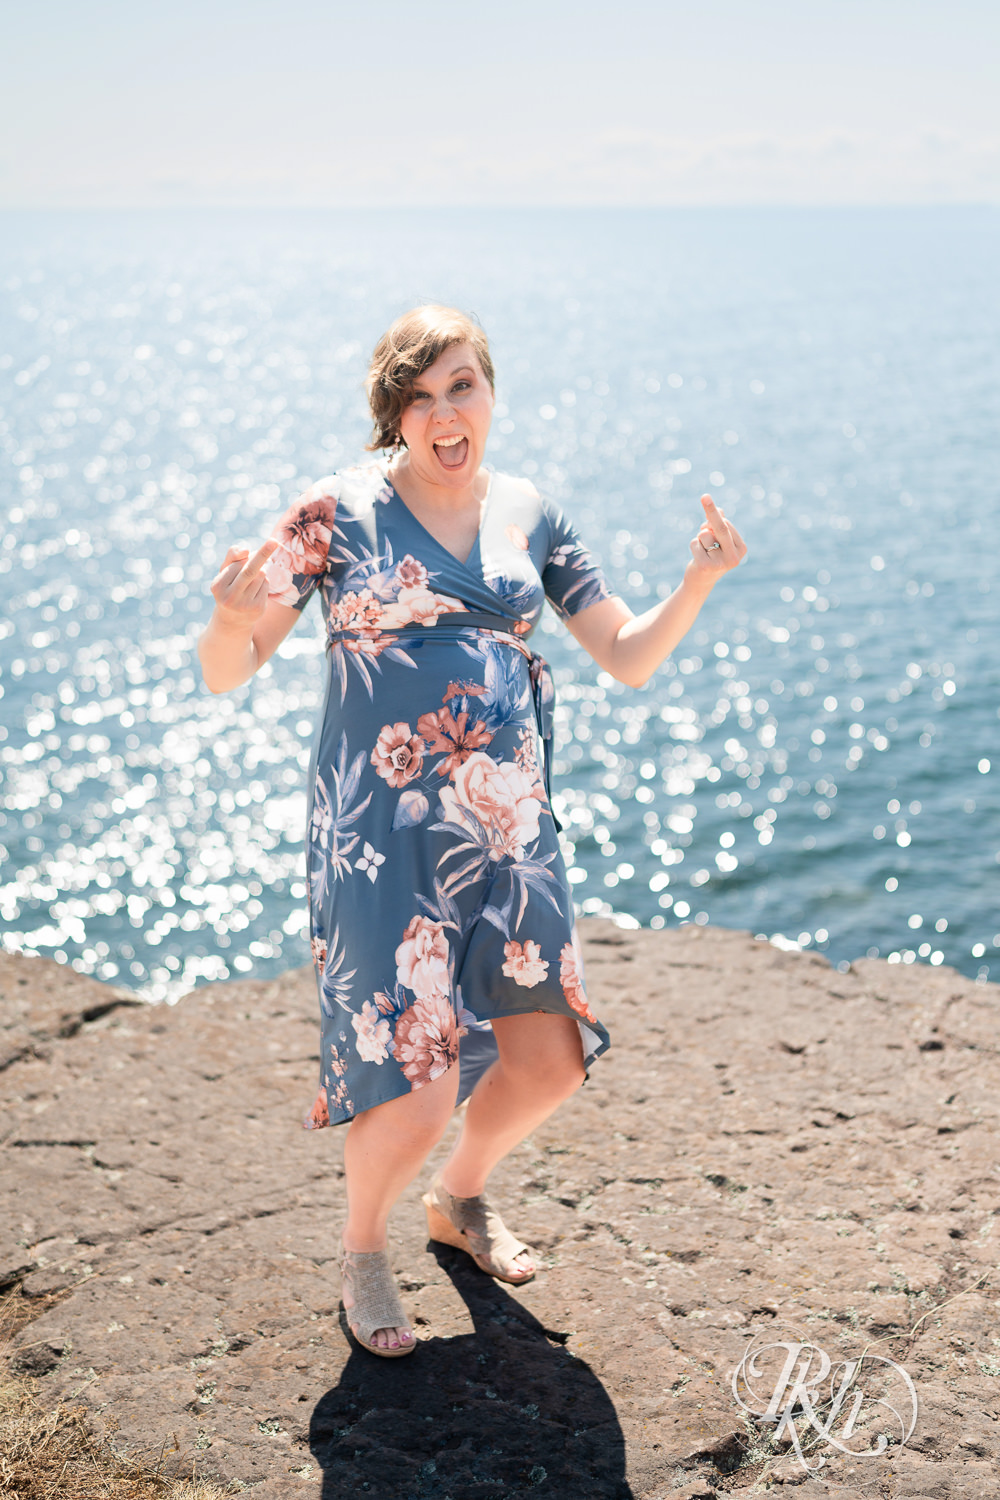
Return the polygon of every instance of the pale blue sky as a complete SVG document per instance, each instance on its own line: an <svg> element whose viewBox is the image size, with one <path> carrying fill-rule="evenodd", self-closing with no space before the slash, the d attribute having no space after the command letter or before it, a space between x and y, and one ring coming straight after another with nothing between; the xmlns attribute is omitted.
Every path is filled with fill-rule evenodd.
<svg viewBox="0 0 1000 1500"><path fill-rule="evenodd" d="M502 0L497 4L386 0L207 0L143 6L133 0L36 0L6 12L0 78L0 206L472 204L1000 203L1000 6L992 0L611 0Z"/></svg>

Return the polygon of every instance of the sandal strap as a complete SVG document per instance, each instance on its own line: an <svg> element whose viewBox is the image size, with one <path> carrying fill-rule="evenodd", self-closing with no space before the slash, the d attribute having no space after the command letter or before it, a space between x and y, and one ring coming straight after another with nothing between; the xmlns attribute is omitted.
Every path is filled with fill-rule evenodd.
<svg viewBox="0 0 1000 1500"><path fill-rule="evenodd" d="M474 1255L496 1265L510 1265L522 1251L531 1253L530 1248L509 1231L498 1213L493 1209L484 1195L468 1198L453 1197L444 1190L436 1178L431 1187L431 1195L437 1208L469 1242L470 1249Z"/></svg>
<svg viewBox="0 0 1000 1500"><path fill-rule="evenodd" d="M370 1252L345 1252L342 1268L342 1289L350 1294L351 1305L345 1307L348 1322L356 1331L356 1335L362 1343L369 1344L378 1329L399 1328L410 1329L409 1321L402 1307L386 1251Z"/></svg>

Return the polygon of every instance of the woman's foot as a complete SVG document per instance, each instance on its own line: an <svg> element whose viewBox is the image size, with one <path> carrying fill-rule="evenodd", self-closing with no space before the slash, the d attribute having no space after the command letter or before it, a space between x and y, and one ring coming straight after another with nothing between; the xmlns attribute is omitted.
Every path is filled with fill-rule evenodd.
<svg viewBox="0 0 1000 1500"><path fill-rule="evenodd" d="M384 1357L397 1357L413 1352L415 1345L413 1330L402 1308L386 1251L348 1251L345 1246L342 1267L342 1299L349 1328L356 1341L371 1353Z"/></svg>
<svg viewBox="0 0 1000 1500"><path fill-rule="evenodd" d="M464 1249L487 1274L507 1283L519 1284L534 1278L535 1260L531 1249L511 1234L484 1195L468 1198L456 1198L445 1191L438 1175L423 1198L427 1214L430 1239Z"/></svg>

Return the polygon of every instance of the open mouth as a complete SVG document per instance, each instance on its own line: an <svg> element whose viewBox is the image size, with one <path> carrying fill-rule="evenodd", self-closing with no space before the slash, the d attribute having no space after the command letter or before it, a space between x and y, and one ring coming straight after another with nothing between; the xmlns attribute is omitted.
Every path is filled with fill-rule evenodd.
<svg viewBox="0 0 1000 1500"><path fill-rule="evenodd" d="M468 455L468 439L463 436L453 436L438 440L433 444L434 450L442 466L450 470L458 470L463 466Z"/></svg>

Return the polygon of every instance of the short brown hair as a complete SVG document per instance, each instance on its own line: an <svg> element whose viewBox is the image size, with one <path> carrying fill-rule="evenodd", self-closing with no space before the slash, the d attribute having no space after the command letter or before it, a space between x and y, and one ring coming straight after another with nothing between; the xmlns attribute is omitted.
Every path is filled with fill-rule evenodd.
<svg viewBox="0 0 1000 1500"><path fill-rule="evenodd" d="M402 444L400 417L409 402L414 382L450 347L467 342L472 345L491 390L495 389L495 375L487 338L482 328L468 316L453 308L437 304L426 304L412 309L396 320L378 342L373 353L366 382L366 389L374 423L368 450L395 448Z"/></svg>

